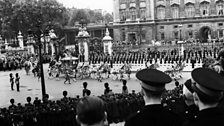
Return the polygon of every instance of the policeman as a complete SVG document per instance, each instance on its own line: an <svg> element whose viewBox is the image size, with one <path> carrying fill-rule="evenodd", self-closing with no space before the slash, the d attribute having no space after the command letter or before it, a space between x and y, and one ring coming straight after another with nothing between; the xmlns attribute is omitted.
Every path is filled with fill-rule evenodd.
<svg viewBox="0 0 224 126"><path fill-rule="evenodd" d="M217 107L219 102L223 97L224 86L223 81L224 83L224 79L221 75L214 71L210 69L206 68L198 68L193 70L191 74L192 78L195 82L193 82L192 87L194 91L193 95L194 99L194 103L199 107L199 112L194 119L190 120L190 122L185 126L223 126L224 124L224 114L222 110L221 112L221 109Z"/></svg>
<svg viewBox="0 0 224 126"><path fill-rule="evenodd" d="M139 112L138 112L125 121L125 126L151 126L149 125L158 126L180 126L181 124L180 117L164 108L163 107L161 103L161 98L162 94L165 90L165 84L169 83L173 80L169 76L162 72L158 70L154 69L144 69L137 72L136 77L140 80L140 84L142 88L141 90L145 103L145 107Z"/></svg>
<svg viewBox="0 0 224 126"><path fill-rule="evenodd" d="M176 99L174 103L168 106L172 111L178 114L181 118L183 122L189 120L190 120L195 117L195 116L198 112L199 111L197 106L194 104L193 95L193 89L191 87L192 82L191 79L190 79L186 81L183 86L183 97L182 97L178 99Z"/></svg>

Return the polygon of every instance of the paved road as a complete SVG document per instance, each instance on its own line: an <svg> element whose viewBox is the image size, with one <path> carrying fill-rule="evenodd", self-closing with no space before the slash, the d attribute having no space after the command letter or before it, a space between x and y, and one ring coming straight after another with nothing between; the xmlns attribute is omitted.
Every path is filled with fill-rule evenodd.
<svg viewBox="0 0 224 126"><path fill-rule="evenodd" d="M27 76L24 70L19 70L15 71L12 71L0 72L0 95L1 99L0 102L0 107L9 105L9 99L14 98L16 103L20 103L24 104L26 101L26 97L29 96L33 99L37 97L41 98L41 81L38 81L38 79L32 75ZM48 79L46 74L48 65L44 65L46 89L46 91L49 95L51 100L52 99L58 99L62 97L62 92L67 89L69 97L75 97L82 94L82 84L84 81L88 82L88 89L90 89L92 93L92 95L99 95L103 94L104 90L104 83L107 82L109 83L111 89L116 93L121 93L122 86L122 82L116 80L108 79L103 80L103 82L99 82L96 80L86 79L88 80L77 80L77 82L72 82L72 84L64 84L64 79L59 81L55 79ZM20 92L15 91L17 90L11 91L10 87L9 78L9 74L12 73L14 74L18 72L21 78L20 80L21 86ZM137 92L141 91L140 90L140 86L137 81L135 77L135 76L134 72L131 76L131 80L128 80L128 84L127 84L129 91L134 90ZM184 78L179 81L182 83L191 76L189 72L184 72L182 77ZM171 83L171 84L166 87L171 90L174 86L174 82Z"/></svg>

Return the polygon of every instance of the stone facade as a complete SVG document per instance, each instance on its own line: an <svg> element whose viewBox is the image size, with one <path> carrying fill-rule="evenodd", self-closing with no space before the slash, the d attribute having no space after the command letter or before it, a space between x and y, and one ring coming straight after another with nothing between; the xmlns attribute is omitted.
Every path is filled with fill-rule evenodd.
<svg viewBox="0 0 224 126"><path fill-rule="evenodd" d="M114 41L120 41L131 42L135 41L138 43L144 43L149 44L152 40L161 41L187 40L198 39L204 42L214 39L222 38L224 33L223 32L224 27L223 23L224 19L224 0L114 0L114 22L113 26L114 30Z"/></svg>

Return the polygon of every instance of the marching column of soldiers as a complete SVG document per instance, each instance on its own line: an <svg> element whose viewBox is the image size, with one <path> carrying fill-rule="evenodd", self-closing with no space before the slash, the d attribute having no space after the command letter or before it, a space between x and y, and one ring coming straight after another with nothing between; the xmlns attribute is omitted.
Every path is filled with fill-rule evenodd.
<svg viewBox="0 0 224 126"><path fill-rule="evenodd" d="M218 55L218 51L222 49L221 48L213 47L215 48L207 49L209 48L196 49L192 48L188 48L184 50L182 55L180 55L177 49L157 51L150 51L143 53L136 52L124 53L113 53L112 55L98 54L90 55L89 59L90 64L98 64L102 62L106 62L111 64L112 67L113 65L114 64L128 63L135 64L145 64L143 63L148 62L151 64L156 62L162 64L162 63L167 64L180 63L184 62L193 64L192 65L192 68L194 68L195 64L198 63L204 63L207 58L210 57L214 59L216 59Z"/></svg>

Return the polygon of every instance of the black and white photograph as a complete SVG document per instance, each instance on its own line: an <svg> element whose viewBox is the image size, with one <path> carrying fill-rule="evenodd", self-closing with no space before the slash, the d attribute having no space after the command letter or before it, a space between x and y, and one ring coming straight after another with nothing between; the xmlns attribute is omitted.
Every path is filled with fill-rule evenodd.
<svg viewBox="0 0 224 126"><path fill-rule="evenodd" d="M0 126L224 126L224 0L0 0Z"/></svg>

